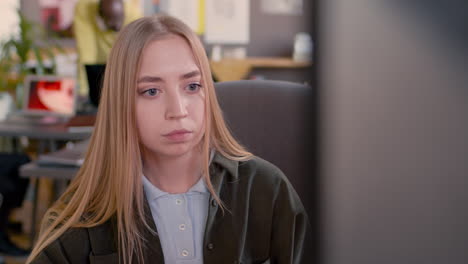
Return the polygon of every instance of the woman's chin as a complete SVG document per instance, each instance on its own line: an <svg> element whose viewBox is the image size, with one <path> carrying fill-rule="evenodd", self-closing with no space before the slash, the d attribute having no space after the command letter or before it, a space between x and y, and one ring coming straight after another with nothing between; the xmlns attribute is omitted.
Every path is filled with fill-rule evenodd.
<svg viewBox="0 0 468 264"><path fill-rule="evenodd" d="M189 146L186 144L173 144L175 145L165 147L160 149L151 151L154 154L159 157L172 158L176 158L184 156L191 153L194 149L194 147L193 146Z"/></svg>

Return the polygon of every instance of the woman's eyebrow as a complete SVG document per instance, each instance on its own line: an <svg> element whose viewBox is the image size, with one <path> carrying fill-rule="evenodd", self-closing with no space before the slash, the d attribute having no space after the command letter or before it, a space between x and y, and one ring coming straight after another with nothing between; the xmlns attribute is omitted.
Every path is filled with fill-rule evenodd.
<svg viewBox="0 0 468 264"><path fill-rule="evenodd" d="M144 76L140 78L137 81L138 85L140 83L148 82L150 83L157 82L161 82L163 81L161 77L155 76ZM188 79L193 77L200 76L201 74L199 70L195 70L181 75L180 79Z"/></svg>
<svg viewBox="0 0 468 264"><path fill-rule="evenodd" d="M144 76L140 78L139 78L137 82L139 85L139 83L148 82L152 83L153 82L162 82L162 78L155 76Z"/></svg>
<svg viewBox="0 0 468 264"><path fill-rule="evenodd" d="M193 77L200 76L201 74L199 70L196 70L192 71L182 75L180 78L181 79L188 79Z"/></svg>

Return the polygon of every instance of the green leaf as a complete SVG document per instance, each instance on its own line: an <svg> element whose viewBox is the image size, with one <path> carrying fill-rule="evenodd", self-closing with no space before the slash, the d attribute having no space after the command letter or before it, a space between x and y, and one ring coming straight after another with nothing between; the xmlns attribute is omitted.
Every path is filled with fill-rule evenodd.
<svg viewBox="0 0 468 264"><path fill-rule="evenodd" d="M35 55L37 61L36 72L38 74L44 74L45 70L45 65L44 67L42 56L38 47L34 46L32 49Z"/></svg>
<svg viewBox="0 0 468 264"><path fill-rule="evenodd" d="M52 64L51 67L52 65L52 72L56 73L56 65L55 54L49 49L43 49L43 52L47 54L48 58L51 60Z"/></svg>
<svg viewBox="0 0 468 264"><path fill-rule="evenodd" d="M61 53L66 53L64 49L60 46L55 33L49 34L42 25L26 18L19 8L17 9L17 13L19 20L19 34L12 36L8 39L0 41L0 90L12 83L8 83L8 78L11 73L17 73L20 80L28 71L27 66L28 56L31 52L37 61L37 72L44 72L45 68L44 61L44 55L51 59L53 73L56 69L55 53L51 51L53 47Z"/></svg>

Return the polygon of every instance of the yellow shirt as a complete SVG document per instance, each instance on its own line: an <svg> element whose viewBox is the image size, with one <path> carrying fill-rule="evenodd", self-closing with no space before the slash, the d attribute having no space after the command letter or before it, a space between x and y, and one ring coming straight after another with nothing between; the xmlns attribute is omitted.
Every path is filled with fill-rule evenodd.
<svg viewBox="0 0 468 264"><path fill-rule="evenodd" d="M109 54L118 32L107 30L101 21L102 21L98 13L98 0L81 0L76 4L73 24L78 56L78 62L79 94L84 95L88 94L88 83L84 66L84 64L97 64L106 63ZM124 21L124 25L129 23L138 18L142 17L141 11L131 3L124 1L124 12L125 16Z"/></svg>

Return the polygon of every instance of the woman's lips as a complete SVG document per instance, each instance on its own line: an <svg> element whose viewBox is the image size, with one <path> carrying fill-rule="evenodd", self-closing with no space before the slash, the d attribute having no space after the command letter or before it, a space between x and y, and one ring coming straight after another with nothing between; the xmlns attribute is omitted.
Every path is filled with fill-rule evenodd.
<svg viewBox="0 0 468 264"><path fill-rule="evenodd" d="M163 135L166 138L172 141L183 141L187 139L192 133L193 132L183 129L181 130L174 130L168 133Z"/></svg>

